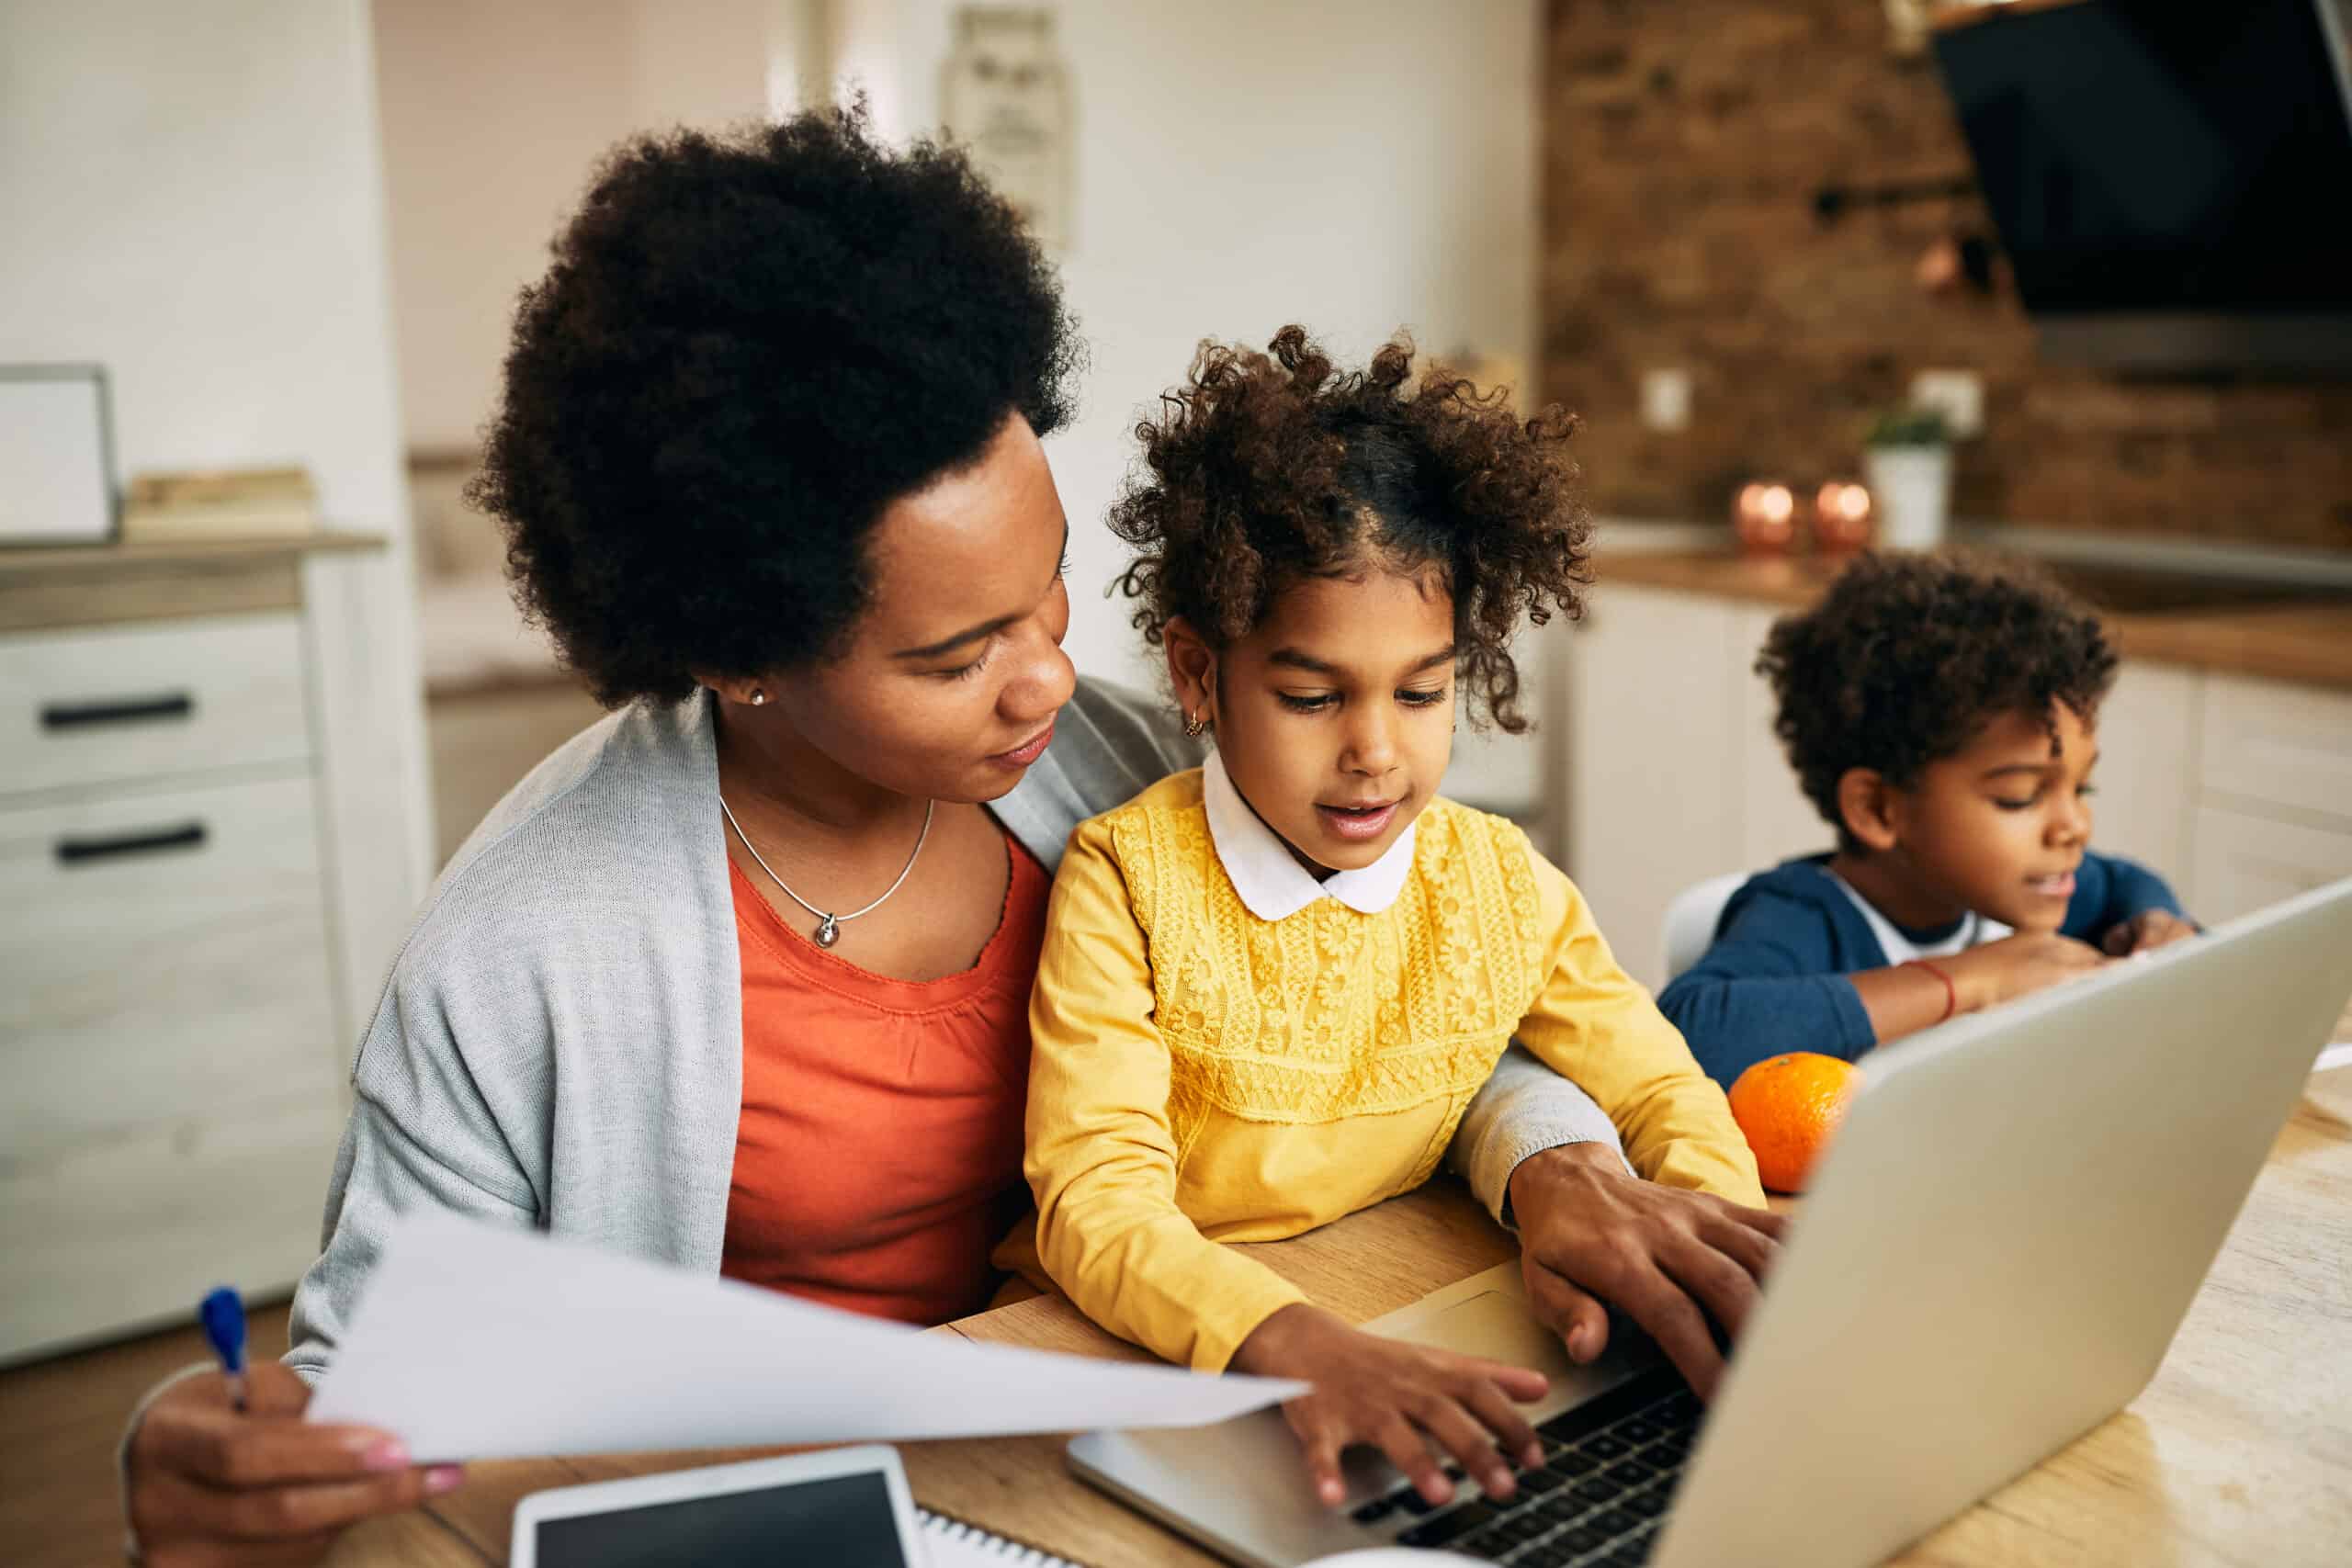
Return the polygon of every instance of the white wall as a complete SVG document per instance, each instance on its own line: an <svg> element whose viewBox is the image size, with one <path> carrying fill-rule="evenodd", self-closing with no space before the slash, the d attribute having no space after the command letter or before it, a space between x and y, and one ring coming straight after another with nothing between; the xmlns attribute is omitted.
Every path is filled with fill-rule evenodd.
<svg viewBox="0 0 2352 1568"><path fill-rule="evenodd" d="M430 844L409 579L407 504L398 431L373 68L367 0L12 0L0 6L0 361L96 360L111 372L119 468L298 462L311 469L334 525L389 536L394 548L353 569L347 606L353 647L365 649L366 790L349 795L329 781L338 810L365 801L372 865L344 864L341 874L420 893ZM391 942L346 931L356 985L372 989Z"/></svg>
<svg viewBox="0 0 2352 1568"><path fill-rule="evenodd" d="M387 0L376 9L404 438L413 450L470 448L493 409L517 291L545 273L549 241L584 192L597 158L629 133L678 123L714 125L764 113L766 90L765 0Z"/></svg>
<svg viewBox="0 0 2352 1568"><path fill-rule="evenodd" d="M121 468L300 460L317 475L327 513L342 525L396 529L405 511L386 302L382 199L364 0L13 0L0 7L0 360L87 358L109 367Z"/></svg>

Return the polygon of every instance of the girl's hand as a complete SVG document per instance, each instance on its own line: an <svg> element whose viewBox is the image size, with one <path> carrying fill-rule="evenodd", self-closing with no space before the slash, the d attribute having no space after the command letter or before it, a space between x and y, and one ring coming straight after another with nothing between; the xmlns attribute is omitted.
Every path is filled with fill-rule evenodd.
<svg viewBox="0 0 2352 1568"><path fill-rule="evenodd" d="M1359 1442L1378 1447L1431 1505L1449 1501L1454 1491L1431 1448L1432 1439L1453 1455L1490 1497L1508 1498L1516 1487L1506 1451L1522 1467L1542 1463L1543 1452L1535 1433L1511 1404L1542 1398L1549 1381L1540 1372L1382 1337L1353 1327L1328 1310L1295 1303L1273 1314L1245 1340L1230 1362L1236 1371L1310 1381L1314 1391L1282 1406L1299 1440L1319 1500L1334 1507L1345 1500L1339 1459L1343 1449Z"/></svg>
<svg viewBox="0 0 2352 1568"><path fill-rule="evenodd" d="M217 1372L187 1377L165 1390L145 1412L129 1448L126 1480L129 1523L150 1568L199 1568L212 1564L311 1564L321 1560L345 1528L369 1516L405 1509L458 1484L463 1473L455 1466L416 1468L397 1438L366 1428L310 1424L302 1419L311 1391L297 1374L277 1362L263 1360L249 1367L247 1410L233 1409L224 1378Z"/></svg>
<svg viewBox="0 0 2352 1568"><path fill-rule="evenodd" d="M2150 908L2109 929L2101 943L2108 954L2120 957L2147 952L2198 934L2198 928L2164 908Z"/></svg>

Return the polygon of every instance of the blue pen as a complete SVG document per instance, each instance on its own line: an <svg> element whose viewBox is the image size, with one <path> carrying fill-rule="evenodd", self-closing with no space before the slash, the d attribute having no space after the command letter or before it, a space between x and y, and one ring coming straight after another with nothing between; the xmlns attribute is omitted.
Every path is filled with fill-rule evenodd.
<svg viewBox="0 0 2352 1568"><path fill-rule="evenodd" d="M246 1408L245 1351L246 1329L241 1300L235 1290L225 1286L213 1290L200 1303L198 1316L208 1339L219 1358L229 1384L233 1407L242 1414Z"/></svg>

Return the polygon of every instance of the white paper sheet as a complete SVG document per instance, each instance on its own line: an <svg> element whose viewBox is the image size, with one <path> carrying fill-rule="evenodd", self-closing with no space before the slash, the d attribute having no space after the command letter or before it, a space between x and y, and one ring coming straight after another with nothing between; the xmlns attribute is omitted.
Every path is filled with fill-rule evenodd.
<svg viewBox="0 0 2352 1568"><path fill-rule="evenodd" d="M395 1228L308 1412L312 1421L364 1423L399 1435L420 1462L574 1453L1056 1432L1107 1427L1184 1427L1216 1422L1295 1396L1306 1385L983 1345L824 1308L764 1290L441 1214L413 1216Z"/></svg>

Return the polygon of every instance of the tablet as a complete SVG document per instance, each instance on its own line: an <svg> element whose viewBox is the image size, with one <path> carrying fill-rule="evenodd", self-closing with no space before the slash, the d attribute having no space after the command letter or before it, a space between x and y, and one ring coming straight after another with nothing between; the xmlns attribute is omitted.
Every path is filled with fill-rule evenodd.
<svg viewBox="0 0 2352 1568"><path fill-rule="evenodd" d="M509 1561L511 1568L639 1568L688 1563L717 1568L803 1562L836 1568L925 1568L911 1497L894 1448L867 1445L534 1493L521 1500L514 1514Z"/></svg>

